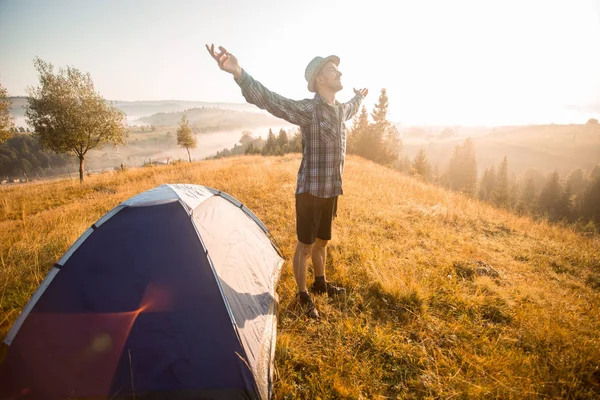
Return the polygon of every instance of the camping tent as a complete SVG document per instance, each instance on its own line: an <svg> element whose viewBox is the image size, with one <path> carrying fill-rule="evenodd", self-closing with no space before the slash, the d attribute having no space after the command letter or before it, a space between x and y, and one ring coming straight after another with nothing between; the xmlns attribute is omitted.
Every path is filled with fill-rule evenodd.
<svg viewBox="0 0 600 400"><path fill-rule="evenodd" d="M274 349L275 345L277 296L275 290L283 261L266 228L254 214L230 195L211 188L193 185L162 185L125 201L101 218L82 235L50 271L30 300L6 337L5 342L9 347L0 371L0 398L138 398L267 399L271 397Z"/></svg>

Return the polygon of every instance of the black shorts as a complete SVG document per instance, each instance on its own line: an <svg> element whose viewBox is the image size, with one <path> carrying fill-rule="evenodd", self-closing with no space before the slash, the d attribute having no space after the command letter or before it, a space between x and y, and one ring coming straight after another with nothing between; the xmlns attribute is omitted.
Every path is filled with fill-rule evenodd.
<svg viewBox="0 0 600 400"><path fill-rule="evenodd" d="M331 240L332 224L337 212L337 196L330 198L324 198L316 197L308 193L296 194L296 224L298 241L304 244L313 244L316 238L327 240Z"/></svg>

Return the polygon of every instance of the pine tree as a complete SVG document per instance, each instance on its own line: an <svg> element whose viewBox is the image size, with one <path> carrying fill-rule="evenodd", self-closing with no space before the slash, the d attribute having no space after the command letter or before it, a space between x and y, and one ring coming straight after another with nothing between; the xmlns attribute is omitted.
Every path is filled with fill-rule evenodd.
<svg viewBox="0 0 600 400"><path fill-rule="evenodd" d="M402 150L402 143L397 129L387 118L389 104L386 89L382 87L378 102L375 106L372 115L373 123L370 130L371 142L377 150L377 154L372 159L377 162L384 164L390 164L397 160Z"/></svg>
<svg viewBox="0 0 600 400"><path fill-rule="evenodd" d="M508 189L508 202L507 207L512 209L513 208L518 204L518 200L520 188L516 179L516 177L512 177L514 178L510 182L509 180Z"/></svg>
<svg viewBox="0 0 600 400"><path fill-rule="evenodd" d="M428 159L424 148L422 146L412 164L412 167L415 175L426 181L429 181L431 177L431 165Z"/></svg>
<svg viewBox="0 0 600 400"><path fill-rule="evenodd" d="M595 179L600 177L600 164L596 164L589 173L588 178L590 181L594 181Z"/></svg>
<svg viewBox="0 0 600 400"><path fill-rule="evenodd" d="M179 122L179 126L176 133L177 135L177 145L187 150L189 162L191 162L191 158L190 149L196 148L197 144L196 138L192 135L192 131L189 125L190 124L185 113Z"/></svg>
<svg viewBox="0 0 600 400"><path fill-rule="evenodd" d="M521 174L521 180L526 183L529 179L533 180L534 186L537 188L541 188L545 186L546 180L546 176L536 168L529 168Z"/></svg>
<svg viewBox="0 0 600 400"><path fill-rule="evenodd" d="M476 193L477 181L477 166L475 150L472 139L468 138L460 145L456 145L450 160L447 177L449 186L452 190L459 191L471 196Z"/></svg>
<svg viewBox="0 0 600 400"><path fill-rule="evenodd" d="M568 221L570 221L572 217L572 213L573 205L571 197L572 197L571 188L569 184L566 184L564 189L562 192L557 205L557 219L561 219L564 218Z"/></svg>
<svg viewBox="0 0 600 400"><path fill-rule="evenodd" d="M597 224L600 223L600 177L596 177L587 187L584 192L582 200L581 212L583 217L588 220L592 221Z"/></svg>
<svg viewBox="0 0 600 400"><path fill-rule="evenodd" d="M480 183L479 195L478 196L480 200L486 201L490 201L492 197L492 193L494 192L496 185L496 170L494 164L488 169L487 167Z"/></svg>
<svg viewBox="0 0 600 400"><path fill-rule="evenodd" d="M270 155L274 154L275 151L277 146L277 139L271 129L269 129L269 133L264 147L263 148L262 154L265 155Z"/></svg>
<svg viewBox="0 0 600 400"><path fill-rule="evenodd" d="M583 170L579 168L572 171L568 176L566 182L567 185L570 185L573 194L578 194L584 191L587 185L586 179L584 175Z"/></svg>
<svg viewBox="0 0 600 400"><path fill-rule="evenodd" d="M559 217L560 205L560 200L563 193L560 183L560 178L558 172L554 171L547 180L546 184L540 193L539 200L539 208L541 212L546 214L550 219L555 220Z"/></svg>
<svg viewBox="0 0 600 400"><path fill-rule="evenodd" d="M347 140L347 152L351 154L359 154L362 147L368 139L369 121L368 113L366 107L363 105L360 113L355 116L353 128L349 133Z"/></svg>
<svg viewBox="0 0 600 400"><path fill-rule="evenodd" d="M302 135L299 129L297 129L292 138L290 141L290 150L291 152L302 153L303 149L302 144Z"/></svg>
<svg viewBox="0 0 600 400"><path fill-rule="evenodd" d="M509 196L508 173L508 164L507 157L505 156L498 169L494 191L492 193L492 198L495 205L502 207L509 207Z"/></svg>
<svg viewBox="0 0 600 400"><path fill-rule="evenodd" d="M289 140L288 136L286 132L283 128L281 128L278 135L277 140L277 145L282 149L284 149L289 142Z"/></svg>
<svg viewBox="0 0 600 400"><path fill-rule="evenodd" d="M523 211L530 212L534 212L536 208L536 194L534 182L533 178L529 178L526 183L521 196L519 209Z"/></svg>

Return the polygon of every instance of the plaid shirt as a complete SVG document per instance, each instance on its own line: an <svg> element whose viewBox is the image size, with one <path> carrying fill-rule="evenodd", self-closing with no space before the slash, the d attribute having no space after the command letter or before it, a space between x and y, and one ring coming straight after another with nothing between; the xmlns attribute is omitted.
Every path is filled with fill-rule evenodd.
<svg viewBox="0 0 600 400"><path fill-rule="evenodd" d="M346 129L345 122L353 117L358 110L362 99L362 95L357 95L345 104L337 102L335 107L325 102L318 93L313 99L291 100L269 90L243 70L242 76L236 81L242 90L242 94L248 102L268 111L273 115L300 127L302 138L303 157L298 172L296 194L307 193L317 197L328 198L343 194L342 185L342 178L346 148Z"/></svg>

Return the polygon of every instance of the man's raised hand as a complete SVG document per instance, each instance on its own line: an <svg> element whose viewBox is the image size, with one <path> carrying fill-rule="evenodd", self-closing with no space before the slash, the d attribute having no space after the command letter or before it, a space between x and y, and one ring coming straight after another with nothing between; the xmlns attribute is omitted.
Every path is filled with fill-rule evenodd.
<svg viewBox="0 0 600 400"><path fill-rule="evenodd" d="M364 88L362 89L354 89L354 93L357 95L361 95L364 99L366 97L368 93L368 89Z"/></svg>
<svg viewBox="0 0 600 400"><path fill-rule="evenodd" d="M242 69L239 65L237 58L232 54L228 52L223 46L219 46L220 53L216 53L214 44L211 44L211 46L205 45L209 53L218 64L220 69L229 73L233 74L236 79L240 77L242 73Z"/></svg>

